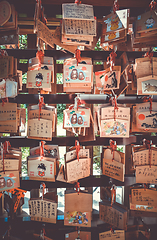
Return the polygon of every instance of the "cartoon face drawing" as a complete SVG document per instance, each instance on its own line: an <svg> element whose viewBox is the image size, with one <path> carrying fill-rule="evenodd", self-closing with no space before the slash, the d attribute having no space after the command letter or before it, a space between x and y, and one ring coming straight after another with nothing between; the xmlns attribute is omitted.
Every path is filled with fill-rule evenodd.
<svg viewBox="0 0 157 240"><path fill-rule="evenodd" d="M45 176L46 167L45 164L41 163L38 165L38 175L42 177Z"/></svg>
<svg viewBox="0 0 157 240"><path fill-rule="evenodd" d="M42 73L38 73L38 75L37 73L35 78L36 82L36 86L38 87L42 86L43 77Z"/></svg>
<svg viewBox="0 0 157 240"><path fill-rule="evenodd" d="M111 21L111 30L115 30L118 29L119 25L119 20L117 16L116 18Z"/></svg>
<svg viewBox="0 0 157 240"><path fill-rule="evenodd" d="M7 182L7 187L12 187L13 185L13 183L11 179L8 179Z"/></svg>
<svg viewBox="0 0 157 240"><path fill-rule="evenodd" d="M153 18L154 17L151 17L147 19L145 23L147 29L148 28L152 28L154 26L155 22Z"/></svg>
<svg viewBox="0 0 157 240"><path fill-rule="evenodd" d="M75 114L77 113L73 114L71 118L71 122L72 124L76 124L77 122L77 114Z"/></svg>
<svg viewBox="0 0 157 240"><path fill-rule="evenodd" d="M77 69L73 69L70 76L71 79L76 80L78 78L78 74Z"/></svg>
<svg viewBox="0 0 157 240"><path fill-rule="evenodd" d="M82 71L80 72L79 73L79 78L78 76L79 80L84 80L85 77Z"/></svg>
<svg viewBox="0 0 157 240"><path fill-rule="evenodd" d="M83 120L81 116L79 116L78 119L78 124L81 125L83 124Z"/></svg>
<svg viewBox="0 0 157 240"><path fill-rule="evenodd" d="M5 186L5 179L4 178L0 178L0 188L4 188Z"/></svg>

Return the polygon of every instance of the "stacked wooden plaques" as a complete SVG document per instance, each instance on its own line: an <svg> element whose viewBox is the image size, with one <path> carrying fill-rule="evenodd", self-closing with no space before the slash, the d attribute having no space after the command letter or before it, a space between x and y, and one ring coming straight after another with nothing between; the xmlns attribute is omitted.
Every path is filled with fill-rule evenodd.
<svg viewBox="0 0 157 240"><path fill-rule="evenodd" d="M109 201L103 200L103 201L99 203L99 218L103 221L107 223L108 223L114 227L118 229L122 229L126 230L127 228L127 208L122 205L118 203L113 203L112 208Z"/></svg>
<svg viewBox="0 0 157 240"><path fill-rule="evenodd" d="M107 105L103 105L99 106L97 113L98 119L98 125L100 133L100 137L106 137L127 138L129 137L130 123L130 108L118 106L118 109L115 109L115 107L105 104Z"/></svg>
<svg viewBox="0 0 157 240"><path fill-rule="evenodd" d="M93 37L96 36L96 21L94 17L94 15L93 6L91 5L80 4L78 5L74 3L65 3L67 4L62 4L62 11L63 15L62 24L62 41L64 44L71 45L91 46L93 41Z"/></svg>
<svg viewBox="0 0 157 240"><path fill-rule="evenodd" d="M56 223L57 219L57 204L58 200L57 196L53 192L49 192L44 195L43 198L31 198L29 201L29 210L32 222L33 221L37 221L51 223Z"/></svg>
<svg viewBox="0 0 157 240"><path fill-rule="evenodd" d="M139 146L137 147L133 147L133 165L136 171L136 183L145 183L156 184L157 182L157 163L156 159L157 153L157 148L155 147L150 146L150 148L149 148L146 146Z"/></svg>
<svg viewBox="0 0 157 240"><path fill-rule="evenodd" d="M127 35L129 24L129 9L126 9L122 10L118 10L104 17L103 18L102 32L101 39L101 45L104 49L110 45L116 45L119 43L125 42L127 39Z"/></svg>
<svg viewBox="0 0 157 240"><path fill-rule="evenodd" d="M92 59L90 58L81 58L81 60L78 65L77 63L77 59L76 58L72 58L64 60L63 71L63 91L66 92L91 92L93 87L93 70Z"/></svg>
<svg viewBox="0 0 157 240"><path fill-rule="evenodd" d="M92 208L92 194L89 193L84 191L80 191L79 194L76 191L72 190L66 190L65 193L65 201L64 220L64 225L69 226L89 227L91 227Z"/></svg>
<svg viewBox="0 0 157 240"><path fill-rule="evenodd" d="M145 58L140 58L135 60L135 72L137 79L137 94L140 95L157 95L157 58L155 57L143 57Z"/></svg>
<svg viewBox="0 0 157 240"><path fill-rule="evenodd" d="M21 166L22 154L20 150L19 149L9 148L6 152L5 150L2 146L1 148L0 154L0 191L3 191L20 187L20 178Z"/></svg>
<svg viewBox="0 0 157 240"><path fill-rule="evenodd" d="M111 231L107 231L105 232L99 233L99 240L104 240L102 239L110 240L114 240L118 239L125 240L125 231L121 230L115 230L113 231L109 230Z"/></svg>
<svg viewBox="0 0 157 240"><path fill-rule="evenodd" d="M28 113L27 134L28 138L40 139L45 140L49 140L49 142L52 138L52 134L55 130L56 111L56 107L46 105L48 106L43 105L41 108L41 112L40 109L40 108L39 104L37 105L33 105L28 108Z"/></svg>
<svg viewBox="0 0 157 240"><path fill-rule="evenodd" d="M136 48L142 48L154 46L155 48L157 45L156 39L157 35L157 17L156 10L151 10L149 11L144 13L138 16L134 24L134 38L133 47Z"/></svg>
<svg viewBox="0 0 157 240"><path fill-rule="evenodd" d="M91 160L89 156L89 149L80 149L78 153L78 160L77 158L77 154L76 150L70 151L66 153L65 158L65 164L66 174L67 182L76 182L80 179L90 176L91 162Z"/></svg>

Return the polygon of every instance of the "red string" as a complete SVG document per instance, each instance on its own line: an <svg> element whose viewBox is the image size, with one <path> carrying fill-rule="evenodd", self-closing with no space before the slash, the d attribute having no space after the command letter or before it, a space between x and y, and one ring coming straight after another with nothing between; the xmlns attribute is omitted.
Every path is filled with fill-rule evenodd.
<svg viewBox="0 0 157 240"><path fill-rule="evenodd" d="M39 62L39 66L38 71L41 67L41 60L44 55L43 51L41 50L39 52L38 50L36 54L36 58L38 58Z"/></svg>
<svg viewBox="0 0 157 240"><path fill-rule="evenodd" d="M115 66L115 61L117 54L113 51L112 51L109 56L108 58L107 56L107 64L111 65L110 66L110 71L113 71L113 67Z"/></svg>
<svg viewBox="0 0 157 240"><path fill-rule="evenodd" d="M79 5L80 3L81 5L81 1L77 0L75 0L75 4Z"/></svg>
<svg viewBox="0 0 157 240"><path fill-rule="evenodd" d="M149 51L145 53L144 57L149 57L150 61L151 64L152 62L153 53L152 50L149 50Z"/></svg>
<svg viewBox="0 0 157 240"><path fill-rule="evenodd" d="M151 11L155 9L156 8L156 4L157 4L155 1L151 1L151 4L150 2L149 6L151 9Z"/></svg>
<svg viewBox="0 0 157 240"><path fill-rule="evenodd" d="M1 99L2 101L2 108L6 102L7 104L8 102L8 96L7 98L3 98Z"/></svg>
<svg viewBox="0 0 157 240"><path fill-rule="evenodd" d="M4 56L8 56L8 52L7 54L6 50L0 49L0 58L3 58Z"/></svg>
<svg viewBox="0 0 157 240"><path fill-rule="evenodd" d="M44 155L44 141L41 141L40 151L40 155L41 159L40 159L41 161Z"/></svg>
<svg viewBox="0 0 157 240"><path fill-rule="evenodd" d="M117 102L117 98L115 97L112 98L114 99L110 98L109 101L111 101L112 106L114 106L114 122L116 119L116 110L118 110Z"/></svg>
<svg viewBox="0 0 157 240"><path fill-rule="evenodd" d="M117 149L117 145L113 140L111 141L110 142L111 153L113 153L113 155L112 162L114 159L114 151L118 150Z"/></svg>
<svg viewBox="0 0 157 240"><path fill-rule="evenodd" d="M44 105L45 105L43 96L40 96L39 101L39 115L38 120L40 120L41 110Z"/></svg>
<svg viewBox="0 0 157 240"><path fill-rule="evenodd" d="M75 143L76 153L78 161L79 161L79 157L80 145L79 141L75 140Z"/></svg>
<svg viewBox="0 0 157 240"><path fill-rule="evenodd" d="M114 186L113 185L111 192L111 208L113 204L114 203L116 202L116 190Z"/></svg>
<svg viewBox="0 0 157 240"><path fill-rule="evenodd" d="M77 100L77 110L78 110L79 105L87 103L85 101L80 99L79 97Z"/></svg>
<svg viewBox="0 0 157 240"><path fill-rule="evenodd" d="M81 51L78 49L76 49L75 54L77 62L77 66L78 64L79 63L81 62Z"/></svg>
<svg viewBox="0 0 157 240"><path fill-rule="evenodd" d="M75 184L76 192L78 192L78 196L80 192L80 183L78 182Z"/></svg>
<svg viewBox="0 0 157 240"><path fill-rule="evenodd" d="M143 102L150 102L150 106L149 108L150 110L150 114L152 111L152 98L150 96L149 99L146 95L143 99Z"/></svg>
<svg viewBox="0 0 157 240"><path fill-rule="evenodd" d="M148 140L144 139L143 141L143 145L146 146L147 149L149 149L149 164L151 168L151 142Z"/></svg>
<svg viewBox="0 0 157 240"><path fill-rule="evenodd" d="M115 0L114 3L113 8L114 14L118 9L119 11L119 5L118 0Z"/></svg>

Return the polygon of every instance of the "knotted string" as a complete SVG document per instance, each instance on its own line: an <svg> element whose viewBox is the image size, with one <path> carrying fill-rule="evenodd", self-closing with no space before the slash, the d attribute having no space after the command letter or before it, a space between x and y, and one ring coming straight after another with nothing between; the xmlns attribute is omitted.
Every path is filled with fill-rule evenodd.
<svg viewBox="0 0 157 240"><path fill-rule="evenodd" d="M78 48L77 50L76 48L75 55L77 61L77 65L78 67L78 63L82 62L81 61L81 52Z"/></svg>
<svg viewBox="0 0 157 240"><path fill-rule="evenodd" d="M111 139L110 144L111 153L113 153L113 155L112 162L114 159L114 153L117 149L117 144L112 140Z"/></svg>
<svg viewBox="0 0 157 240"><path fill-rule="evenodd" d="M40 160L42 160L44 155L44 146L45 142L43 141L41 141L40 150Z"/></svg>
<svg viewBox="0 0 157 240"><path fill-rule="evenodd" d="M78 194L79 196L80 190L80 183L78 181L75 185L76 191Z"/></svg>
<svg viewBox="0 0 157 240"><path fill-rule="evenodd" d="M77 0L75 0L75 4L79 5L80 3L81 5L81 1Z"/></svg>
<svg viewBox="0 0 157 240"><path fill-rule="evenodd" d="M144 57L149 57L150 63L152 63L152 61L153 53L151 49L149 51L145 53Z"/></svg>
<svg viewBox="0 0 157 240"><path fill-rule="evenodd" d="M155 9L156 8L156 4L157 4L154 0L150 2L152 3L149 4L149 6L151 10L151 11Z"/></svg>
<svg viewBox="0 0 157 240"><path fill-rule="evenodd" d="M76 153L78 161L79 161L79 152L81 148L80 149L80 144L78 140L75 140L75 143Z"/></svg>
<svg viewBox="0 0 157 240"><path fill-rule="evenodd" d="M112 186L111 195L111 208L113 204L114 203L116 202L116 191L115 186Z"/></svg>
<svg viewBox="0 0 157 240"><path fill-rule="evenodd" d="M149 106L150 111L150 115L152 111L152 98L150 97L145 96L143 99L143 102L150 102L150 108Z"/></svg>
<svg viewBox="0 0 157 240"><path fill-rule="evenodd" d="M113 107L114 105L114 122L116 119L116 110L118 110L119 109L117 103L117 99L115 95L112 100L112 98L109 99L109 102L110 100Z"/></svg>
<svg viewBox="0 0 157 240"><path fill-rule="evenodd" d="M113 71L113 67L115 66L115 59L117 55L113 50L107 58L107 64L111 65L110 66L110 71Z"/></svg>
<svg viewBox="0 0 157 240"><path fill-rule="evenodd" d="M3 58L4 56L8 56L8 52L7 54L6 50L0 49L0 58Z"/></svg>
<svg viewBox="0 0 157 240"><path fill-rule="evenodd" d="M115 14L118 9L119 11L119 5L118 0L115 0L113 6L113 10Z"/></svg>
<svg viewBox="0 0 157 240"><path fill-rule="evenodd" d="M2 108L6 102L7 104L9 100L8 101L8 97L0 99L2 100Z"/></svg>
<svg viewBox="0 0 157 240"><path fill-rule="evenodd" d="M38 120L40 120L41 110L44 105L45 105L43 96L40 96L39 101L39 115Z"/></svg>
<svg viewBox="0 0 157 240"><path fill-rule="evenodd" d="M37 50L36 57L38 59L39 63L38 71L41 67L41 61L43 56L44 58L44 54L42 50L38 51Z"/></svg>

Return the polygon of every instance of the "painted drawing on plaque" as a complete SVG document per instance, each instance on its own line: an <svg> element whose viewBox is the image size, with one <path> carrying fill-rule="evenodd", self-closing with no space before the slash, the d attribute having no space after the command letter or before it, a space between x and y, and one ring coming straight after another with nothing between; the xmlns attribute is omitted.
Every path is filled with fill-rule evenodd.
<svg viewBox="0 0 157 240"><path fill-rule="evenodd" d="M38 163L38 175L41 177L45 176L46 167L44 163L40 163L39 165Z"/></svg>
<svg viewBox="0 0 157 240"><path fill-rule="evenodd" d="M155 23L155 21L153 17L151 15L145 22L146 27L147 29L152 28L153 28L153 27Z"/></svg>
<svg viewBox="0 0 157 240"><path fill-rule="evenodd" d="M151 94L156 93L157 95L157 80L151 79L152 80L143 81L142 84L142 93L146 93L144 94L148 93Z"/></svg>
<svg viewBox="0 0 157 240"><path fill-rule="evenodd" d="M137 127L140 128L150 128L154 129L157 128L157 112L154 112L154 110L151 114L150 111L148 112L138 112L137 115Z"/></svg>
<svg viewBox="0 0 157 240"><path fill-rule="evenodd" d="M78 224L87 225L89 220L88 219L88 213L86 212L74 211L70 212L72 211L67 211L69 212L66 212L67 217L66 217L65 221L68 221L69 224Z"/></svg>
<svg viewBox="0 0 157 240"><path fill-rule="evenodd" d="M114 15L112 16L106 20L104 21L107 25L107 29L106 32L114 31L119 29L122 28L122 23L118 17L117 15Z"/></svg>
<svg viewBox="0 0 157 240"><path fill-rule="evenodd" d="M42 73L38 73L37 75L36 73L35 82L37 87L43 86L42 85L43 77Z"/></svg>
<svg viewBox="0 0 157 240"><path fill-rule="evenodd" d="M102 136L117 136L115 137L127 136L128 134L128 125L125 121L121 120L113 121L115 120L103 120L101 121L102 131Z"/></svg>
<svg viewBox="0 0 157 240"><path fill-rule="evenodd" d="M64 127L89 127L90 125L90 113L89 109L83 109L79 108L78 110L74 109L72 110L68 110L64 111L65 115L64 113Z"/></svg>

